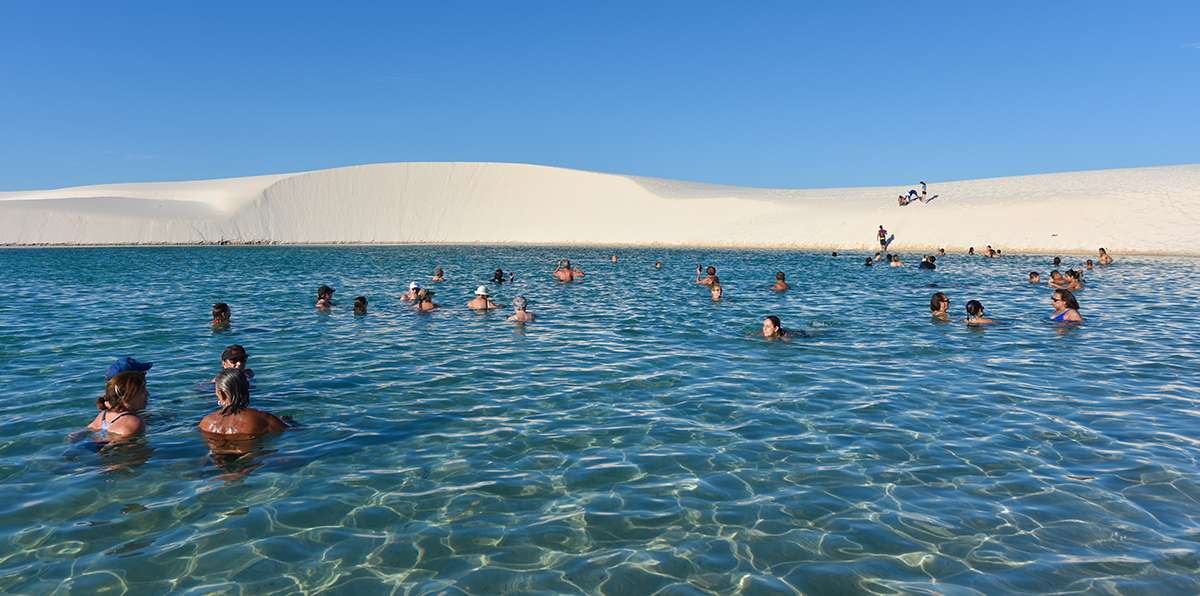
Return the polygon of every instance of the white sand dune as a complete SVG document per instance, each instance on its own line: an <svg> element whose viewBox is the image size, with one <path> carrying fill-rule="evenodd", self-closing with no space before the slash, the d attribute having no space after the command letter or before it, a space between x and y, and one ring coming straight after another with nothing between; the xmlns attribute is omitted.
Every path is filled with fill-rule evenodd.
<svg viewBox="0 0 1200 596"><path fill-rule="evenodd" d="M1200 254L1193 239L1200 230L1200 164L1066 173L948 182L930 181L930 193L941 197L929 203L898 207L895 197L912 185L829 189L764 189L714 185L530 165L494 163L395 163L358 166L299 173L187 182L118 184L0 193L0 245L41 245L243 243L496 243L720 246L874 250L876 227L881 224L898 237L894 246L900 251L946 247L949 251L991 245L1009 252L1093 253L1101 245L1116 253Z"/></svg>

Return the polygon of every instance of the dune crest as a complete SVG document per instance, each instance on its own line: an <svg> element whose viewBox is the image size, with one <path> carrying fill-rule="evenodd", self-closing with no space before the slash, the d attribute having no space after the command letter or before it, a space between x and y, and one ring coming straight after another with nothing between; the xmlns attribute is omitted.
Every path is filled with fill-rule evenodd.
<svg viewBox="0 0 1200 596"><path fill-rule="evenodd" d="M373 164L289 174L183 182L118 184L0 193L0 245L31 245L250 243L481 243L668 245L875 250L874 233L880 223L897 235L897 250L994 246L1010 252L1092 252L1101 245L1116 253L1200 254L1192 239L1200 225L1200 165L1105 170L948 182L930 181L930 193L941 195L934 202L898 207L895 198L911 186L822 189L760 189L591 172L525 164L440 162Z"/></svg>

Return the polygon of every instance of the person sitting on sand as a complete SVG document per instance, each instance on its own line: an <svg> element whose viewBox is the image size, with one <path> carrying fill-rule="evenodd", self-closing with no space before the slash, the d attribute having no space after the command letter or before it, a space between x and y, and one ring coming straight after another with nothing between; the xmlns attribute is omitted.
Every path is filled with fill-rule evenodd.
<svg viewBox="0 0 1200 596"><path fill-rule="evenodd" d="M417 292L421 289L421 285L418 282L414 281L409 284L407 291L400 296L400 300L407 302L411 302L415 301Z"/></svg>
<svg viewBox="0 0 1200 596"><path fill-rule="evenodd" d="M1040 284L1040 274L1035 271L1031 271L1028 276L1028 283L1033 284Z"/></svg>
<svg viewBox="0 0 1200 596"><path fill-rule="evenodd" d="M505 275L503 269L496 269L490 283L501 284L506 282Z"/></svg>
<svg viewBox="0 0 1200 596"><path fill-rule="evenodd" d="M785 279L785 273L779 270L775 275L775 282L771 290L778 292L787 291L790 287Z"/></svg>
<svg viewBox="0 0 1200 596"><path fill-rule="evenodd" d="M1059 290L1055 290L1052 295L1052 303L1055 310L1051 317L1051 321L1058 322L1082 322L1084 318L1078 313L1079 305L1076 299L1070 290L1063 289Z"/></svg>
<svg viewBox="0 0 1200 596"><path fill-rule="evenodd" d="M334 289L326 285L321 285L317 291L317 295L316 308L321 309L330 309L334 304L333 299Z"/></svg>
<svg viewBox="0 0 1200 596"><path fill-rule="evenodd" d="M482 285L476 289L475 294L476 297L467 303L467 307L473 310L480 310L484 311L491 310L498 308L497 304L490 299L487 288Z"/></svg>
<svg viewBox="0 0 1200 596"><path fill-rule="evenodd" d="M1049 286L1054 289L1065 289L1070 285L1068 280L1057 270L1052 270L1050 274L1050 279L1048 283Z"/></svg>
<svg viewBox="0 0 1200 596"><path fill-rule="evenodd" d="M250 384L243 371L236 369L227 369L218 374L214 382L214 393L220 409L205 416L198 424L198 428L207 434L253 436L286 430L287 426L282 420L272 414L249 407L250 395Z"/></svg>
<svg viewBox="0 0 1200 596"><path fill-rule="evenodd" d="M706 276L702 278L701 276L702 268L698 264L696 272L696 284L701 285L710 285L719 283L719 279L716 274L717 270L715 266L710 266L705 270Z"/></svg>
<svg viewBox="0 0 1200 596"><path fill-rule="evenodd" d="M358 296L354 299L353 314L357 316L362 316L367 314L367 299L363 296Z"/></svg>
<svg viewBox="0 0 1200 596"><path fill-rule="evenodd" d="M427 312L435 309L440 306L432 302L432 298L435 293L426 289L422 289L417 292L417 294L414 306L419 312Z"/></svg>
<svg viewBox="0 0 1200 596"><path fill-rule="evenodd" d="M507 319L509 321L523 323L533 321L536 316L532 313L527 311L527 299L523 296L517 296L513 301L512 305L514 309L515 313Z"/></svg>
<svg viewBox="0 0 1200 596"><path fill-rule="evenodd" d="M1109 256L1105 249L1101 247L1098 252L1098 262L1101 266L1105 266L1113 264L1113 260L1111 256Z"/></svg>
<svg viewBox="0 0 1200 596"><path fill-rule="evenodd" d="M103 439L110 434L130 436L145 432L145 423L139 414L148 404L149 393L146 388L146 374L144 370L126 370L113 375L107 380L104 395L95 401L99 412L87 428L101 433ZM145 363L147 368L151 364Z"/></svg>
<svg viewBox="0 0 1200 596"><path fill-rule="evenodd" d="M790 332L782 327L780 318L772 314L764 319L762 325L762 336L768 339L784 339L790 337Z"/></svg>
<svg viewBox="0 0 1200 596"><path fill-rule="evenodd" d="M950 301L946 295L940 291L931 296L930 305L931 315L933 319L945 321L951 320L948 311Z"/></svg>
<svg viewBox="0 0 1200 596"><path fill-rule="evenodd" d="M720 283L715 283L710 286L710 292L711 300L715 302L722 300L723 292L723 288Z"/></svg>
<svg viewBox="0 0 1200 596"><path fill-rule="evenodd" d="M985 325L994 323L995 321L985 316L983 305L977 300L969 300L966 305L967 317L965 321L967 325Z"/></svg>
<svg viewBox="0 0 1200 596"><path fill-rule="evenodd" d="M253 379L255 375L253 370L246 368L248 358L248 354L242 345L237 344L233 344L226 347L221 354L221 363L222 369L237 369L242 370L248 379Z"/></svg>
<svg viewBox="0 0 1200 596"><path fill-rule="evenodd" d="M229 305L222 302L213 304L211 313L212 319L210 324L215 329L226 329L230 326L231 312Z"/></svg>
<svg viewBox="0 0 1200 596"><path fill-rule="evenodd" d="M902 207L908 205L910 201L908 197L901 193L898 197L898 205Z"/></svg>
<svg viewBox="0 0 1200 596"><path fill-rule="evenodd" d="M436 266L435 270L431 279L432 282L441 282L445 281L443 268L440 266Z"/></svg>

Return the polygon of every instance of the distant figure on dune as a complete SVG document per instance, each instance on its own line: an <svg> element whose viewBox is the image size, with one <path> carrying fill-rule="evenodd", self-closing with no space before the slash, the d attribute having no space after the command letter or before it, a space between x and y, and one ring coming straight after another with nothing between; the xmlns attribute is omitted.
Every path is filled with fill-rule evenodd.
<svg viewBox="0 0 1200 596"><path fill-rule="evenodd" d="M408 302L412 302L416 300L416 293L423 288L421 286L418 282L414 281L409 284L407 291L400 296L400 300Z"/></svg>
<svg viewBox="0 0 1200 596"><path fill-rule="evenodd" d="M354 299L353 314L357 316L362 316L367 314L367 299L363 296L359 296Z"/></svg>
<svg viewBox="0 0 1200 596"><path fill-rule="evenodd" d="M1101 266L1105 266L1113 264L1114 261L1104 248L1099 248L1099 252L1098 261Z"/></svg>
<svg viewBox="0 0 1200 596"><path fill-rule="evenodd" d="M533 321L536 315L527 311L527 299L523 296L517 296L513 301L512 305L515 312L506 320L513 322L523 323Z"/></svg>
<svg viewBox="0 0 1200 596"><path fill-rule="evenodd" d="M1070 290L1055 290L1052 296L1052 303L1055 310L1051 317L1051 321L1058 322L1082 322L1084 318L1078 313L1079 305L1076 299Z"/></svg>
<svg viewBox="0 0 1200 596"><path fill-rule="evenodd" d="M213 304L211 313L212 319L210 325L216 330L222 330L229 328L231 316L231 311L229 305L222 302Z"/></svg>
<svg viewBox="0 0 1200 596"><path fill-rule="evenodd" d="M417 296L414 308L421 312L427 312L440 307L432 301L434 293L426 289L422 289L417 292Z"/></svg>
<svg viewBox="0 0 1200 596"><path fill-rule="evenodd" d="M498 308L497 304L490 299L487 288L482 285L476 289L475 294L476 297L467 303L467 307L473 310L480 310L484 311L491 310Z"/></svg>
<svg viewBox="0 0 1200 596"><path fill-rule="evenodd" d="M762 336L768 339L785 339L790 336L790 332L782 327L780 317L772 315L764 319L762 325Z"/></svg>
<svg viewBox="0 0 1200 596"><path fill-rule="evenodd" d="M437 266L434 271L433 275L431 279L432 282L441 282L445 281L443 267Z"/></svg>
<svg viewBox="0 0 1200 596"><path fill-rule="evenodd" d="M1028 283L1033 284L1040 284L1040 274L1035 271L1031 271L1028 276Z"/></svg>
<svg viewBox="0 0 1200 596"><path fill-rule="evenodd" d="M209 414L200 421L197 428L206 433L224 435L252 436L283 431L288 427L282 420L272 414L249 407L250 385L243 372L238 369L226 369L216 376L214 393L220 407L218 411Z"/></svg>
<svg viewBox="0 0 1200 596"><path fill-rule="evenodd" d="M317 291L317 295L316 308L325 310L331 308L334 304L333 299L334 289L326 285L321 285Z"/></svg>
<svg viewBox="0 0 1200 596"><path fill-rule="evenodd" d="M702 265L698 265L696 271L696 284L701 285L710 285L719 283L719 279L716 274L717 270L715 266L709 266L706 270L702 270L707 274L705 277L701 277L702 269Z"/></svg>
<svg viewBox="0 0 1200 596"><path fill-rule="evenodd" d="M967 325L985 325L994 323L995 321L985 316L983 305L977 300L969 300L966 305L967 317L965 321Z"/></svg>
<svg viewBox="0 0 1200 596"><path fill-rule="evenodd" d="M946 295L940 291L931 296L930 305L931 315L933 319L945 321L951 320L948 312L950 301Z"/></svg>
<svg viewBox="0 0 1200 596"><path fill-rule="evenodd" d="M780 292L786 291L790 288L789 284L785 281L785 272L780 271L775 274L775 282L772 288L773 291Z"/></svg>
<svg viewBox="0 0 1200 596"><path fill-rule="evenodd" d="M715 302L717 301L721 301L723 296L723 288L720 283L715 283L710 286L710 292L711 300Z"/></svg>

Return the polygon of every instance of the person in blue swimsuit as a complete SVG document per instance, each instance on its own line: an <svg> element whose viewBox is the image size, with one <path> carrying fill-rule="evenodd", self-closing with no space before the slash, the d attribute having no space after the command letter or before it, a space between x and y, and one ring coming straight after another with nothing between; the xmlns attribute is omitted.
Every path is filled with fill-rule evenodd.
<svg viewBox="0 0 1200 596"><path fill-rule="evenodd" d="M1083 319L1079 312L1079 305L1076 299L1070 290L1064 289L1058 289L1053 292L1052 297L1052 303L1055 311L1051 317L1051 321L1056 322L1082 322Z"/></svg>
<svg viewBox="0 0 1200 596"><path fill-rule="evenodd" d="M146 388L146 370L150 368L150 363L138 363L131 359L121 359L146 368L143 370L122 370L110 376L106 384L105 394L96 400L97 408L101 411L89 425L88 429L100 432L103 438L107 439L109 435L130 436L144 432L145 424L139 413L147 406L149 394ZM121 361L113 366L119 368Z"/></svg>

